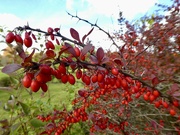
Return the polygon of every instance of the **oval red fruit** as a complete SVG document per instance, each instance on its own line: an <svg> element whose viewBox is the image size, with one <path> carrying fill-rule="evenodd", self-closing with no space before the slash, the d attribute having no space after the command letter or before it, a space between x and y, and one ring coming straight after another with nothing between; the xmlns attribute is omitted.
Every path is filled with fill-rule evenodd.
<svg viewBox="0 0 180 135"><path fill-rule="evenodd" d="M148 101L149 99L148 95L146 94L143 95L144 100Z"/></svg>
<svg viewBox="0 0 180 135"><path fill-rule="evenodd" d="M40 83L36 80L32 80L31 85L30 87L33 92L37 92L40 88Z"/></svg>
<svg viewBox="0 0 180 135"><path fill-rule="evenodd" d="M7 43L12 43L14 41L15 37L16 36L12 33L14 32L9 32L6 36L5 40L6 40Z"/></svg>
<svg viewBox="0 0 180 135"><path fill-rule="evenodd" d="M64 64L60 64L58 68L58 70L61 72L59 73L66 74L66 66L65 68Z"/></svg>
<svg viewBox="0 0 180 135"><path fill-rule="evenodd" d="M79 79L82 77L82 73L81 69L78 69L76 72L76 78Z"/></svg>
<svg viewBox="0 0 180 135"><path fill-rule="evenodd" d="M153 94L155 97L159 97L160 93L159 95L159 91L155 90L154 89Z"/></svg>
<svg viewBox="0 0 180 135"><path fill-rule="evenodd" d="M54 30L50 27L47 29L48 34L52 34Z"/></svg>
<svg viewBox="0 0 180 135"><path fill-rule="evenodd" d="M15 35L15 40L18 44L23 45L23 40L21 36L19 35Z"/></svg>
<svg viewBox="0 0 180 135"><path fill-rule="evenodd" d="M111 71L113 75L118 75L119 73L118 69L116 68L112 68Z"/></svg>
<svg viewBox="0 0 180 135"><path fill-rule="evenodd" d="M61 82L65 84L66 83L68 82L68 76L69 75L65 74L61 76Z"/></svg>
<svg viewBox="0 0 180 135"><path fill-rule="evenodd" d="M80 51L78 47L76 47L74 48L76 55L76 57L79 57L80 55Z"/></svg>
<svg viewBox="0 0 180 135"><path fill-rule="evenodd" d="M29 75L25 75L23 79L22 78L22 83L25 88L29 88L31 85L32 79Z"/></svg>
<svg viewBox="0 0 180 135"><path fill-rule="evenodd" d="M179 103L178 100L175 100L172 102L175 107L179 107Z"/></svg>
<svg viewBox="0 0 180 135"><path fill-rule="evenodd" d="M171 113L169 114L173 116L177 113L176 112L174 109L170 109L169 113Z"/></svg>
<svg viewBox="0 0 180 135"><path fill-rule="evenodd" d="M73 85L75 84L75 77L71 74L69 74L68 78L68 82Z"/></svg>
<svg viewBox="0 0 180 135"><path fill-rule="evenodd" d="M26 37L24 40L24 42L25 46L29 48L30 47L32 46L32 38L30 37Z"/></svg>
<svg viewBox="0 0 180 135"><path fill-rule="evenodd" d="M40 87L41 87L42 91L45 92L48 90L48 87L46 83L42 83Z"/></svg>

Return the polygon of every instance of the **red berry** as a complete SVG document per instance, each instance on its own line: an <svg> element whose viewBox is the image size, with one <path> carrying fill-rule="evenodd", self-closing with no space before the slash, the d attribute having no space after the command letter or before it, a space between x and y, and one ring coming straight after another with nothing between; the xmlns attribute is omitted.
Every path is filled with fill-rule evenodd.
<svg viewBox="0 0 180 135"><path fill-rule="evenodd" d="M23 79L22 78L22 83L25 88L29 88L31 85L32 79L29 75L25 75Z"/></svg>
<svg viewBox="0 0 180 135"><path fill-rule="evenodd" d="M54 51L52 50L47 50L46 52L46 56L49 58L54 58L56 55Z"/></svg>
<svg viewBox="0 0 180 135"><path fill-rule="evenodd" d="M93 83L96 83L98 79L97 75L93 75L91 79Z"/></svg>
<svg viewBox="0 0 180 135"><path fill-rule="evenodd" d="M48 34L52 34L54 30L50 27L47 29Z"/></svg>
<svg viewBox="0 0 180 135"><path fill-rule="evenodd" d="M97 76L97 80L98 82L102 82L104 79L104 74L102 73L98 73Z"/></svg>
<svg viewBox="0 0 180 135"><path fill-rule="evenodd" d="M71 74L69 74L68 78L68 82L73 85L75 84L75 77Z"/></svg>
<svg viewBox="0 0 180 135"><path fill-rule="evenodd" d="M50 41L48 40L45 45L46 47L46 49L50 49L54 50L55 48L54 44Z"/></svg>
<svg viewBox="0 0 180 135"><path fill-rule="evenodd" d="M122 79L121 82L122 87L126 90L128 87L127 81L124 79Z"/></svg>
<svg viewBox="0 0 180 135"><path fill-rule="evenodd" d="M81 97L85 97L86 95L86 91L84 90L79 90L78 93Z"/></svg>
<svg viewBox="0 0 180 135"><path fill-rule="evenodd" d="M156 101L154 104L156 108L159 108L161 104L160 103L159 101Z"/></svg>
<svg viewBox="0 0 180 135"><path fill-rule="evenodd" d="M59 73L66 74L66 66L65 68L64 64L60 64L58 68L58 70L61 72Z"/></svg>
<svg viewBox="0 0 180 135"><path fill-rule="evenodd" d="M23 45L23 40L21 36L19 35L15 35L15 40L18 44Z"/></svg>
<svg viewBox="0 0 180 135"><path fill-rule="evenodd" d="M146 94L143 95L144 100L148 101L149 99L148 95Z"/></svg>
<svg viewBox="0 0 180 135"><path fill-rule="evenodd" d="M28 48L32 46L32 39L29 35L29 37L27 37L24 39L24 43L27 48L28 46Z"/></svg>
<svg viewBox="0 0 180 135"><path fill-rule="evenodd" d="M82 77L82 72L79 68L76 72L76 78L79 79Z"/></svg>
<svg viewBox="0 0 180 135"><path fill-rule="evenodd" d="M36 80L32 80L31 85L30 87L33 92L37 92L40 88L40 83Z"/></svg>
<svg viewBox="0 0 180 135"><path fill-rule="evenodd" d="M169 113L171 113L169 114L173 116L177 113L176 112L174 109L170 109Z"/></svg>
<svg viewBox="0 0 180 135"><path fill-rule="evenodd" d="M5 40L6 40L7 43L12 43L14 41L15 37L13 33L14 32L9 32L6 36Z"/></svg>
<svg viewBox="0 0 180 135"><path fill-rule="evenodd" d="M42 73L40 73L36 76L36 80L41 83L46 83L47 82L46 79L46 75Z"/></svg>
<svg viewBox="0 0 180 135"><path fill-rule="evenodd" d="M69 75L65 74L61 76L61 82L65 84L66 83L68 82L68 76Z"/></svg>
<svg viewBox="0 0 180 135"><path fill-rule="evenodd" d="M155 90L154 89L153 94L155 97L159 97L160 93L159 95L159 91Z"/></svg>
<svg viewBox="0 0 180 135"><path fill-rule="evenodd" d="M91 81L90 77L86 75L84 75L82 79L83 81L86 85L90 85Z"/></svg>
<svg viewBox="0 0 180 135"><path fill-rule="evenodd" d="M42 83L40 87L41 87L42 91L45 92L48 90L48 87L46 83Z"/></svg>
<svg viewBox="0 0 180 135"><path fill-rule="evenodd" d="M167 102L163 101L165 102L162 102L162 105L165 107L163 108L168 108L168 106L169 106Z"/></svg>
<svg viewBox="0 0 180 135"><path fill-rule="evenodd" d="M74 48L76 55L76 57L79 57L80 55L80 51L78 47L76 47Z"/></svg>
<svg viewBox="0 0 180 135"><path fill-rule="evenodd" d="M50 66L46 65L41 65L39 68L41 73L48 75L46 74L50 75L52 70Z"/></svg>
<svg viewBox="0 0 180 135"><path fill-rule="evenodd" d="M118 75L119 73L118 69L116 68L112 68L111 71L113 75Z"/></svg>
<svg viewBox="0 0 180 135"><path fill-rule="evenodd" d="M152 93L149 97L150 102L151 101L154 101L155 99L155 97Z"/></svg>
<svg viewBox="0 0 180 135"><path fill-rule="evenodd" d="M174 99L173 104L175 107L179 107L179 103L176 99L175 101Z"/></svg>

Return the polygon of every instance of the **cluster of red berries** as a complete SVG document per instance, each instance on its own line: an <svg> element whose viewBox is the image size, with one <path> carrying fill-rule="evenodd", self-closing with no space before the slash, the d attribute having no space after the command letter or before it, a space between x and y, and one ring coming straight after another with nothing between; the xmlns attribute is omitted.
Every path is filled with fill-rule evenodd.
<svg viewBox="0 0 180 135"><path fill-rule="evenodd" d="M12 43L13 41L17 41L15 42L19 45L23 45L23 43L26 47L30 48L28 47L31 47L33 42L32 39L33 38L36 40L35 36L32 34L30 33L32 32L27 32L25 33L25 37L23 41L22 37L18 34L14 34L13 32L9 32L6 36L5 40L6 40L7 43Z"/></svg>
<svg viewBox="0 0 180 135"><path fill-rule="evenodd" d="M38 119L44 122L44 121L46 122L51 121L51 124L48 124L46 127L46 131L43 133L50 134L54 133L55 135L59 135L63 133L66 129L67 128L72 124L75 123L82 121L84 121L88 120L88 116L86 112L85 113L85 108L83 107L79 107L81 108L77 108L70 112L66 112L68 111L66 110L61 111L55 110L54 111L51 115L42 116L42 115L37 116ZM60 119L62 120L58 123L55 122L55 120L59 120Z"/></svg>

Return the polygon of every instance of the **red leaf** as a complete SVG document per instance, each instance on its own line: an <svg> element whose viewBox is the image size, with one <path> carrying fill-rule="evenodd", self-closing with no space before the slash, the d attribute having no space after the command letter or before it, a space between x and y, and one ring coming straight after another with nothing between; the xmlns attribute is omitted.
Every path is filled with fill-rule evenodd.
<svg viewBox="0 0 180 135"><path fill-rule="evenodd" d="M160 83L159 79L156 77L155 76L152 80L153 87L154 86L155 86Z"/></svg>
<svg viewBox="0 0 180 135"><path fill-rule="evenodd" d="M45 45L46 45L46 48L49 49L55 49L55 47L53 43L49 40L48 40Z"/></svg>
<svg viewBox="0 0 180 135"><path fill-rule="evenodd" d="M9 64L7 65L3 68L2 68L1 72L2 71L3 73L10 74L16 71L21 68L23 67L19 64Z"/></svg>
<svg viewBox="0 0 180 135"><path fill-rule="evenodd" d="M32 58L35 52L35 49L33 49L32 53L27 57L24 59L25 64L27 62L31 62L32 60Z"/></svg>
<svg viewBox="0 0 180 135"><path fill-rule="evenodd" d="M58 45L60 45L60 43L58 39L56 39L57 46Z"/></svg>
<svg viewBox="0 0 180 135"><path fill-rule="evenodd" d="M73 38L81 43L80 39L79 34L75 29L71 28L70 29L70 33Z"/></svg>
<svg viewBox="0 0 180 135"><path fill-rule="evenodd" d="M88 35L90 35L94 28L94 26L88 33L83 36L82 41L84 44L84 41Z"/></svg>
<svg viewBox="0 0 180 135"><path fill-rule="evenodd" d="M74 49L70 44L65 42L65 45L68 49L69 54L70 53L75 57L76 57L76 53Z"/></svg>
<svg viewBox="0 0 180 135"><path fill-rule="evenodd" d="M67 51L69 48L65 46L62 46L60 53L59 51L59 56L63 53Z"/></svg>
<svg viewBox="0 0 180 135"><path fill-rule="evenodd" d="M36 40L36 36L32 33L32 37L35 41Z"/></svg>
<svg viewBox="0 0 180 135"><path fill-rule="evenodd" d="M88 44L85 46L84 47L81 51L81 55L86 55L88 51L90 51L91 50L93 46L90 44Z"/></svg>
<svg viewBox="0 0 180 135"><path fill-rule="evenodd" d="M109 58L108 57L104 57L101 61L101 64L105 64L105 63L109 62Z"/></svg>
<svg viewBox="0 0 180 135"><path fill-rule="evenodd" d="M103 59L104 55L104 51L101 46L100 49L99 47L96 53L97 58L99 62Z"/></svg>
<svg viewBox="0 0 180 135"><path fill-rule="evenodd" d="M92 64L98 64L98 60L97 59L94 55L90 55L90 59Z"/></svg>

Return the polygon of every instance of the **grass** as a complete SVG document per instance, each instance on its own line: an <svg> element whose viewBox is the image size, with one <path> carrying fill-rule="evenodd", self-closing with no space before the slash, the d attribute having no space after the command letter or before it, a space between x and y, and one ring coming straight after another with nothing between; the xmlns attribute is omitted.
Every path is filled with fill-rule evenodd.
<svg viewBox="0 0 180 135"><path fill-rule="evenodd" d="M32 109L33 107L36 108L35 111L40 109L36 107L41 107L45 109L45 113L46 113L53 110L53 108L61 109L65 107L68 110L72 108L71 102L77 92L78 89L82 87L82 84L78 81L74 84L76 85L64 84L61 83L57 80L53 80L53 81L48 83L48 91L45 93L43 95L41 90L40 90L36 93L29 94L29 92L25 89L23 87L19 87L18 90L14 90L10 91L0 89L0 116L1 116L0 120L7 119L11 118L10 117L10 113L4 110L4 106L8 101L10 96L12 95L19 101L28 105ZM3 77L9 77L1 72L0 73L0 79Z"/></svg>

